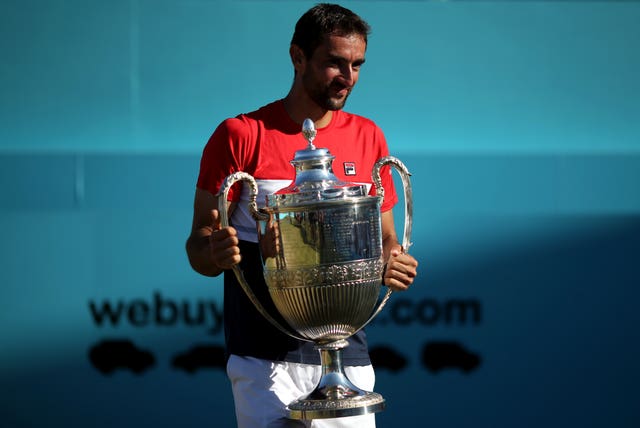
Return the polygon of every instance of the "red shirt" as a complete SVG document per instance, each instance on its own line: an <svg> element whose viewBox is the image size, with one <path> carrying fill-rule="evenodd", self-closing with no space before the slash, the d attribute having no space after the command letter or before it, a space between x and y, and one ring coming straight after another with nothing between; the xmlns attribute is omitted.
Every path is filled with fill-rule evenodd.
<svg viewBox="0 0 640 428"><path fill-rule="evenodd" d="M288 186L295 177L295 169L290 163L297 150L305 149L308 144L301 132L301 126L293 121L285 110L283 101L279 100L265 106L256 111L223 121L214 132L204 149L197 186L216 195L225 177L241 170L252 175L258 184L259 190L257 201L260 207L265 205L266 195ZM339 110L334 112L330 123L317 131L314 145L319 148L327 148L335 158L332 165L334 174L342 181L367 184L371 195L377 194L372 179L372 172L375 161L390 154L383 133L372 120ZM242 238L256 243L256 238L248 235L255 234L255 222L247 211L248 192L243 192L239 185L229 191L229 200L239 202L231 220ZM385 166L381 172L382 183L385 190L385 198L380 208L384 212L392 208L398 200L389 167Z"/></svg>

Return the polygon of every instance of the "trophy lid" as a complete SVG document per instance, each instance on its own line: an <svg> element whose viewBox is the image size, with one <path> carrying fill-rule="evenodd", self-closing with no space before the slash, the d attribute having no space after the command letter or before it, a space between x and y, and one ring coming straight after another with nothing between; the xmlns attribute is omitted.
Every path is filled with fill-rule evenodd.
<svg viewBox="0 0 640 428"><path fill-rule="evenodd" d="M332 163L335 158L326 148L316 148L313 142L317 133L313 121L307 118L303 123L302 133L309 145L304 149L296 151L294 159L289 162L295 167L296 175L295 179L288 187L281 189L274 194L267 196L267 206L291 207L297 205L332 200L337 200L355 197L367 196L366 185L340 181L332 172Z"/></svg>

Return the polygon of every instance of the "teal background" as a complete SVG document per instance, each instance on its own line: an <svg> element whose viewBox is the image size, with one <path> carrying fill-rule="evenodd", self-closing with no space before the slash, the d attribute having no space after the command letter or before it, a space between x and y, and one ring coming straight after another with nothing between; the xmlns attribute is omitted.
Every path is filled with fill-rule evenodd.
<svg viewBox="0 0 640 428"><path fill-rule="evenodd" d="M364 17L373 27L365 65L346 109L373 118L385 131L391 150L411 169L414 192L413 254L420 260L420 277L409 293L396 294L369 331L371 346L388 345L407 358L407 367L397 372L379 368L376 390L388 399L388 409L377 417L378 426L487 427L637 427L640 423L639 275L637 270L640 236L640 1L367 1L342 2ZM201 277L190 270L183 248L190 226L193 195L201 150L217 123L285 95L294 75L286 52L296 19L315 3L302 1L124 0L4 0L0 2L0 334L0 425L9 427L74 426L233 426L230 387L221 369L206 369L190 374L170 366L172 357L198 344L223 344L213 310L191 325L180 318L166 325L149 318L96 323L89 303L153 303L157 295L193 309L199 304L221 305L221 280ZM139 375L123 369L105 376L91 365L87 353L100 339L126 338L155 355L156 365ZM455 340L482 358L481 366L468 373L452 368L435 373L424 368L419 357L425 342ZM482 304L479 321L420 312L426 301L442 308L455 299L474 299ZM398 228L403 225L401 205L396 211ZM392 317L402 309L402 320Z"/></svg>

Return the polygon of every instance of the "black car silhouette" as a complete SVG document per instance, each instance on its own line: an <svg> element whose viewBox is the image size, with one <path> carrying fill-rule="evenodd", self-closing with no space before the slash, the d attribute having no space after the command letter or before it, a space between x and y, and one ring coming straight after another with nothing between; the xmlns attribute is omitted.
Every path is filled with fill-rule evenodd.
<svg viewBox="0 0 640 428"><path fill-rule="evenodd" d="M198 369L210 368L217 369L224 369L226 365L226 358L224 348L218 345L199 345L192 348L185 353L176 355L173 359L171 366L182 369L190 373L194 373Z"/></svg>
<svg viewBox="0 0 640 428"><path fill-rule="evenodd" d="M119 368L124 369L128 369L137 374L139 374L155 364L155 358L150 352L138 349L129 339L111 339L102 341L92 347L89 352L89 358L94 367L104 374L109 374Z"/></svg>
<svg viewBox="0 0 640 428"><path fill-rule="evenodd" d="M466 373L470 372L478 367L481 361L480 357L467 350L457 342L450 341L430 342L423 347L422 358L423 365L432 372L437 372L446 368L457 368Z"/></svg>
<svg viewBox="0 0 640 428"><path fill-rule="evenodd" d="M376 369L386 369L392 372L399 372L407 366L407 358L390 347L386 346L377 346L371 348L369 351L371 362Z"/></svg>

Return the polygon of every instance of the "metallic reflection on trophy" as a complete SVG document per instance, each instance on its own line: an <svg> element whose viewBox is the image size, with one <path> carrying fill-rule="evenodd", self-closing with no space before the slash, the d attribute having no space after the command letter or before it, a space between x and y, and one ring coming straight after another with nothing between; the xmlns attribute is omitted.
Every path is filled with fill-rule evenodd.
<svg viewBox="0 0 640 428"><path fill-rule="evenodd" d="M333 157L327 149L316 148L313 143L316 133L313 122L306 118L302 132L308 143L308 148L296 152L291 164L295 167L296 177L290 186L268 196L264 208L257 209L257 184L251 175L240 171L227 177L218 195L222 226L229 226L226 201L229 190L237 181L244 181L250 188L249 210L257 221L265 280L275 306L289 326L282 326L262 306L245 280L242 270L236 265L233 270L245 292L259 312L281 331L295 338L314 342L320 353L323 375L313 392L289 404L290 417L296 419L332 418L368 414L384 410L385 400L380 394L362 390L351 383L344 373L340 350L348 345L347 339L370 322L383 308L391 294L390 288L380 299L384 266L380 209L384 196L379 170L386 165L394 166L402 178L405 200L405 215L403 249L409 248L412 222L412 195L408 169L395 157L384 157L375 164L372 174L377 190L377 196L368 196L366 185L342 182L332 172Z"/></svg>

